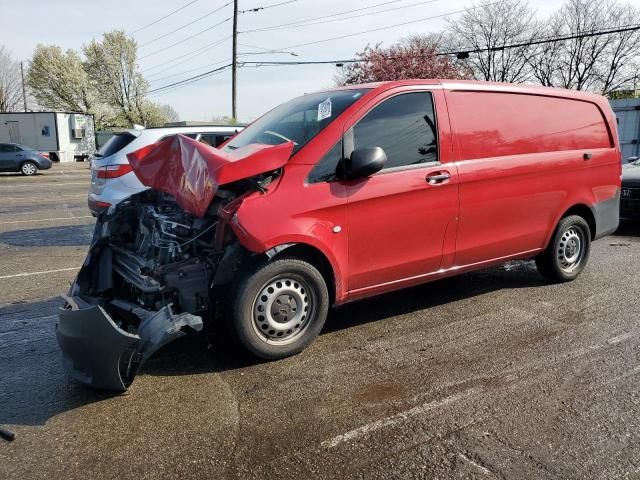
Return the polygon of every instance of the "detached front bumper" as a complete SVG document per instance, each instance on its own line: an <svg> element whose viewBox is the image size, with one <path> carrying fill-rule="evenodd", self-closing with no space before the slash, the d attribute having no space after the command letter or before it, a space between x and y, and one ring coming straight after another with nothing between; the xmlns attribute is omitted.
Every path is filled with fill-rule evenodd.
<svg viewBox="0 0 640 480"><path fill-rule="evenodd" d="M201 331L203 327L202 318L188 313L173 314L169 305L156 312L151 312L138 308L131 308L130 313L141 318L136 334L129 333L119 328L102 306L89 304L79 297L66 297L67 304L60 314L56 331L57 339L63 355L63 366L69 375L80 382L97 389L117 391L123 392L130 386L143 363L161 347L185 334L186 329Z"/></svg>

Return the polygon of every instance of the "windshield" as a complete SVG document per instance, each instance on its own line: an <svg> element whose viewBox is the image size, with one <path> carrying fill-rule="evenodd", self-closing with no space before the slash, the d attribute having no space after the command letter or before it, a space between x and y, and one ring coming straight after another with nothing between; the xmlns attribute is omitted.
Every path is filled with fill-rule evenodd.
<svg viewBox="0 0 640 480"><path fill-rule="evenodd" d="M222 150L227 151L233 150L253 143L272 145L276 145L290 141L294 142L294 153L300 149L364 94L370 89L347 89L303 95L275 108L235 136Z"/></svg>

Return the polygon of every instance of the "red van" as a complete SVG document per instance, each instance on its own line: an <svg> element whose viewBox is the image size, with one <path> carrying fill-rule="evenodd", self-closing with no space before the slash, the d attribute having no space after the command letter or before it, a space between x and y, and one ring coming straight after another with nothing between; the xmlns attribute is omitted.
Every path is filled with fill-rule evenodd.
<svg viewBox="0 0 640 480"><path fill-rule="evenodd" d="M150 190L133 196L100 215L90 250L60 316L57 333L67 369L74 378L99 388L125 390L140 366L158 348L189 330L200 330L218 321L226 323L241 345L261 358L276 359L299 353L317 337L332 306L515 259L535 259L540 273L554 282L576 279L588 261L591 242L614 231L618 227L621 162L615 118L606 98L588 93L537 87L458 81L418 80L362 85L304 95L273 109L217 150L182 136L171 137L128 155L135 174Z"/></svg>

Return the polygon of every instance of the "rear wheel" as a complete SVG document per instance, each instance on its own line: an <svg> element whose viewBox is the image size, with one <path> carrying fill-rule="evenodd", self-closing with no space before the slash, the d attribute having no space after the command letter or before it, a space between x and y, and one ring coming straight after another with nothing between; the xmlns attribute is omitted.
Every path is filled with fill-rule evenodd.
<svg viewBox="0 0 640 480"><path fill-rule="evenodd" d="M282 358L296 354L310 345L320 332L325 322L329 306L329 297L326 284L322 276L314 266L302 260L294 258L284 258L259 266L254 269L240 281L236 289L232 318L232 328L240 343L256 356L270 360Z"/></svg>
<svg viewBox="0 0 640 480"><path fill-rule="evenodd" d="M37 167L35 163L28 161L21 163L20 169L21 173L26 176L30 176L35 175L37 171Z"/></svg>
<svg viewBox="0 0 640 480"><path fill-rule="evenodd" d="M590 254L591 236L589 225L582 217L575 215L564 217L559 223L553 237L546 251L536 258L536 264L539 271L542 275L553 281L565 282L575 279L582 271L586 265Z"/></svg>

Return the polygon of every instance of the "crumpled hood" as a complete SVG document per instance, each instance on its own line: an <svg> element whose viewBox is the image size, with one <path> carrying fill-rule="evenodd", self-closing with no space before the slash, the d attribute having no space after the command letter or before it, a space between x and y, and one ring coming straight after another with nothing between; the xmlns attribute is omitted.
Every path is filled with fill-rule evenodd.
<svg viewBox="0 0 640 480"><path fill-rule="evenodd" d="M280 168L289 160L294 147L293 141L275 146L256 144L248 145L228 153L209 146L183 135L173 135L153 144L146 146L127 155L133 170L140 181L146 186L172 195L183 209L199 217L203 217L219 186L237 181Z"/></svg>

